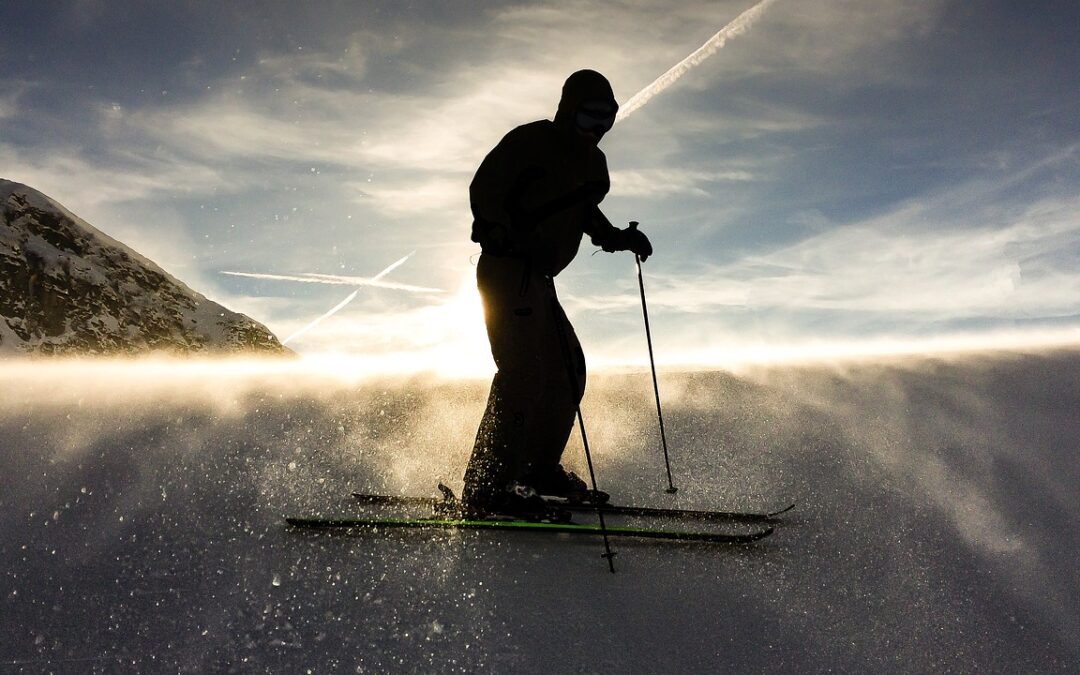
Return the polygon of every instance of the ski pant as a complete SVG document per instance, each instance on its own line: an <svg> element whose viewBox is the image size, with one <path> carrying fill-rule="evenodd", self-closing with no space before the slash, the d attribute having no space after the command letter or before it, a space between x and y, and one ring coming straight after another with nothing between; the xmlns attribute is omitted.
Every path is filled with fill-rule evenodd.
<svg viewBox="0 0 1080 675"><path fill-rule="evenodd" d="M481 254L477 267L477 284L483 303L488 337L497 369L465 476L464 500L475 503L486 501L505 488L509 481L522 479L558 464L572 430L578 405L584 392L586 376L584 356L575 333L558 301L552 278L535 272L528 260Z"/></svg>

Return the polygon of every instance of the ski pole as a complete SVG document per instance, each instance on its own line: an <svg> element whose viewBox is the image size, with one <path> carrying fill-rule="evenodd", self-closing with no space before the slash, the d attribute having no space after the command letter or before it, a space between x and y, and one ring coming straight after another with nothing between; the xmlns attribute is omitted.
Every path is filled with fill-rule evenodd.
<svg viewBox="0 0 1080 675"><path fill-rule="evenodd" d="M558 301L553 278L548 277L551 290L551 308L565 362L571 394L575 402L575 409L593 492L596 509L605 550L602 556L608 560L610 572L615 573L614 560L616 552L612 551L603 510L599 501L595 499L595 494L599 492L594 467L588 442L580 402L581 398L573 368L572 356L570 352L569 342L563 322L564 315Z"/></svg>
<svg viewBox="0 0 1080 675"><path fill-rule="evenodd" d="M640 256L634 255L636 265L646 334L659 424L665 464L669 486L665 491L669 494L676 494L677 488L673 482L660 397L651 334L650 324L645 294ZM636 230L639 224L637 221L629 221L629 229Z"/></svg>

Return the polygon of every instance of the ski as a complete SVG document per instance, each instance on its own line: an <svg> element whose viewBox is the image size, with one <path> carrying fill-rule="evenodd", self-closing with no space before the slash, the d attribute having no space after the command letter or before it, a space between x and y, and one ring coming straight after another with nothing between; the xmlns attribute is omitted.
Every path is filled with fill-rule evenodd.
<svg viewBox="0 0 1080 675"><path fill-rule="evenodd" d="M795 503L791 504L781 509L765 512L721 511L680 509L604 504L599 507L605 514L709 521L764 522L773 520L795 508ZM451 506L444 498L432 497L401 496L353 493L353 498L361 504L372 506L421 507L437 510ZM586 512L595 512L598 506L585 502L574 502L558 499L547 499L551 506L571 511Z"/></svg>
<svg viewBox="0 0 1080 675"><path fill-rule="evenodd" d="M600 525L567 523L543 522L509 519L423 518L346 518L292 517L285 520L293 527L311 529L362 529L377 530L391 528L400 528L426 530L497 530L523 532L536 532L587 535L601 535ZM761 540L774 532L772 527L752 532L736 534L693 531L666 530L649 528L607 526L607 534L613 537L654 539L705 543L746 544Z"/></svg>
<svg viewBox="0 0 1080 675"><path fill-rule="evenodd" d="M795 508L793 503L779 510L768 512L754 512L697 510L685 509L601 504L600 509L607 513L619 515L698 520L714 520L752 522L768 521L773 520ZM578 503L551 499L547 501L552 505L572 511L597 511L596 505L585 503Z"/></svg>

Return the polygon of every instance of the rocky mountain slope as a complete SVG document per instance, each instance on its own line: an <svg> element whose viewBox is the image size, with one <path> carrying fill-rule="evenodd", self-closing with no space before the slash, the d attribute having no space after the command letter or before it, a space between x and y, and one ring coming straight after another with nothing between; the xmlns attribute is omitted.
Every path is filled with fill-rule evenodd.
<svg viewBox="0 0 1080 675"><path fill-rule="evenodd" d="M213 352L249 352L290 353L266 327L246 316L231 311L197 293L130 248L100 232L50 198L27 186L0 179L0 354L133 354L157 351L172 353Z"/></svg>

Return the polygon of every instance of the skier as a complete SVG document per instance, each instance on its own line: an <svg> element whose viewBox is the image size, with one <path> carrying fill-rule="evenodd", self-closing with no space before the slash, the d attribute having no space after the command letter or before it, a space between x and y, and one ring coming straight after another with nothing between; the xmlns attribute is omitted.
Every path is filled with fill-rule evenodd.
<svg viewBox="0 0 1080 675"><path fill-rule="evenodd" d="M464 479L463 503L474 513L542 514L542 495L589 497L586 483L560 463L585 386L585 361L578 339L556 297L553 278L575 258L584 233L605 251L631 251L644 260L653 252L648 238L635 228L617 229L597 207L610 188L605 156L596 145L613 126L618 107L608 80L593 70L580 70L566 80L554 120L541 120L513 128L483 160L469 188L473 215L472 240L483 248L477 264L477 285L482 298L489 341L497 370Z"/></svg>

